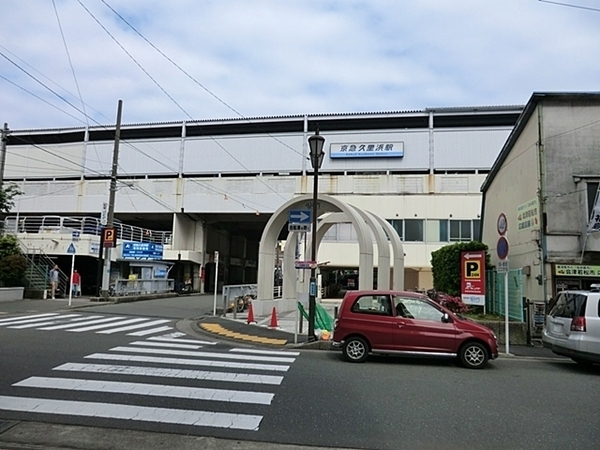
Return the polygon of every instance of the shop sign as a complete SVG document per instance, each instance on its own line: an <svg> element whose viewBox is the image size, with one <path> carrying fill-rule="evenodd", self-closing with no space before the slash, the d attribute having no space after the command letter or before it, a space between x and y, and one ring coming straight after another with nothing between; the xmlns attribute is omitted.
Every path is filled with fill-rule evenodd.
<svg viewBox="0 0 600 450"><path fill-rule="evenodd" d="M600 266L596 265L575 265L555 264L555 275L560 276L583 276L600 277Z"/></svg>

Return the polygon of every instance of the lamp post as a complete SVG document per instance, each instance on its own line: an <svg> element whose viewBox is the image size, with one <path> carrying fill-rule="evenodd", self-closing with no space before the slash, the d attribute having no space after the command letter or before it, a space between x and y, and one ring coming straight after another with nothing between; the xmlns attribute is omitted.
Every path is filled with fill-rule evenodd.
<svg viewBox="0 0 600 450"><path fill-rule="evenodd" d="M312 220L311 259L311 271L309 291L309 311L308 340L311 341L315 339L314 328L316 304L317 282L316 283L317 239L317 213L318 191L318 173L322 163L324 155L323 149L325 140L320 134L317 126L315 134L308 139L310 151L310 159L313 170L313 189Z"/></svg>

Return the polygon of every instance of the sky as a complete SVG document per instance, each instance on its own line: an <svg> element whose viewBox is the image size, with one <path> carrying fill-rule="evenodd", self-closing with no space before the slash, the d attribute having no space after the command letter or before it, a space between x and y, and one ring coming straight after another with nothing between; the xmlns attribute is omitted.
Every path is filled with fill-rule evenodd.
<svg viewBox="0 0 600 450"><path fill-rule="evenodd" d="M115 124L118 99L123 100L123 124L292 115L404 111L441 107L524 105L533 92L600 91L600 0L335 0L2 0L0 35L0 123L7 123L11 130L76 127Z"/></svg>

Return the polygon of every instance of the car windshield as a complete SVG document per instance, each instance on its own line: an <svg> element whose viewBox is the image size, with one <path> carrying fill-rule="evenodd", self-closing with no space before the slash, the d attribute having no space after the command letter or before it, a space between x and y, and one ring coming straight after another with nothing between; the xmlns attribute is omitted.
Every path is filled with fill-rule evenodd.
<svg viewBox="0 0 600 450"><path fill-rule="evenodd" d="M586 305L587 295L583 293L576 293L564 292L560 293L555 304L548 315L554 317L571 318L584 315Z"/></svg>

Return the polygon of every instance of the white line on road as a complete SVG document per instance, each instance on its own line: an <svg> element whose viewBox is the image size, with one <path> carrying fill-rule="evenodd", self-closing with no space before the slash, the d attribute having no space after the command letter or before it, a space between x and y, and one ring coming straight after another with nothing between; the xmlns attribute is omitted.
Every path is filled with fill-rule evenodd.
<svg viewBox="0 0 600 450"><path fill-rule="evenodd" d="M111 334L119 332L128 331L135 329L142 328L167 323L165 322L170 322L170 319L163 319L159 320L155 320L141 324L127 326L119 328L101 331L97 332L99 334Z"/></svg>
<svg viewBox="0 0 600 450"><path fill-rule="evenodd" d="M201 345L181 344L173 342L174 343L168 342L156 342L140 341L130 342L129 346L130 345L135 345L146 346L157 347L176 348L189 349L196 350L202 347Z"/></svg>
<svg viewBox="0 0 600 450"><path fill-rule="evenodd" d="M273 393L232 390L153 384L98 380L63 378L39 377L34 376L13 384L12 386L48 389L57 389L89 392L112 393L135 395L141 395L157 397L165 397L212 401L270 405L274 395Z"/></svg>
<svg viewBox="0 0 600 450"><path fill-rule="evenodd" d="M70 329L67 331L76 332L80 332L93 331L98 329L107 328L115 326L119 326L149 320L148 318L133 318L131 319L123 320L120 322L114 322L109 324L95 325L82 328Z"/></svg>
<svg viewBox="0 0 600 450"><path fill-rule="evenodd" d="M248 430L257 431L263 416L176 409L147 407L118 404L45 399L39 398L32 398L0 396L0 409L4 410L35 413L57 414L71 416L77 416L138 421L145 422L164 423Z"/></svg>
<svg viewBox="0 0 600 450"><path fill-rule="evenodd" d="M120 361L127 361L144 362L164 364L171 364L227 368L231 368L249 370L281 371L285 372L289 369L288 365L259 364L223 361L216 361L196 359L169 358L163 357L157 357L134 355L95 353L84 357L87 358Z"/></svg>
<svg viewBox="0 0 600 450"><path fill-rule="evenodd" d="M38 323L46 321L50 318L46 317L42 317L44 318L32 318L24 319L20 318L19 320L11 321L13 322L8 322L0 323L0 326L9 326L21 324L32 323Z"/></svg>
<svg viewBox="0 0 600 450"><path fill-rule="evenodd" d="M45 322L37 323L31 323L23 325L13 326L9 326L6 328L17 329L22 329L40 327L57 324L57 323L61 323L63 319L70 318L69 322L69 323L81 321L87 319L87 317L79 317L79 314L72 314L70 315L60 316L55 318L51 318L51 320ZM71 318L72 317L76 317L78 318Z"/></svg>
<svg viewBox="0 0 600 450"><path fill-rule="evenodd" d="M279 351L261 350L251 349L237 348L233 348L228 351L238 353L261 354L269 355L290 356L299 356L301 352L287 351Z"/></svg>
<svg viewBox="0 0 600 450"><path fill-rule="evenodd" d="M216 342L198 340L188 339L183 339L161 336L157 336L159 337L151 337L146 340L172 342L177 342L194 344L205 345L216 345Z"/></svg>
<svg viewBox="0 0 600 450"><path fill-rule="evenodd" d="M45 330L54 330L74 328L84 326L101 323L112 322L126 318L124 317L112 317L97 319L99 317L104 317L102 316L92 316L88 317L89 321L85 322L76 323L72 323L42 328L40 329Z"/></svg>
<svg viewBox="0 0 600 450"><path fill-rule="evenodd" d="M155 334L158 333L172 329L172 327L168 326L162 326L164 327L160 327L147 330L137 331L139 332L128 333L127 335L131 336L135 336L139 337L151 334Z"/></svg>
<svg viewBox="0 0 600 450"><path fill-rule="evenodd" d="M167 378L177 378L209 381L232 382L257 384L280 385L283 380L283 376L251 374L243 373L208 371L203 371L184 369L177 369L150 367L100 364L66 363L53 369L57 370L77 372L99 373L123 375L128 375L145 376Z"/></svg>
<svg viewBox="0 0 600 450"><path fill-rule="evenodd" d="M43 318L41 317L47 318L51 316L56 316L60 314L58 313L43 313L45 314L40 314L25 316L14 317L3 319L0 320L0 324L5 324L3 323L28 319L39 318Z"/></svg>
<svg viewBox="0 0 600 450"><path fill-rule="evenodd" d="M242 360L263 361L268 362L291 363L295 362L295 358L274 357L250 355L240 355L229 353L207 352L194 351L176 350L157 349L129 347L118 346L110 349L110 351L141 353L164 354L182 356L190 356L204 358L231 359Z"/></svg>

